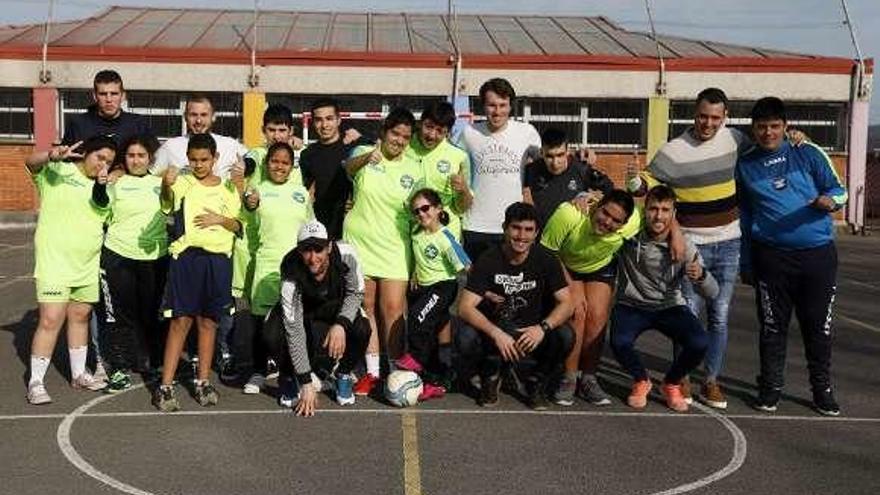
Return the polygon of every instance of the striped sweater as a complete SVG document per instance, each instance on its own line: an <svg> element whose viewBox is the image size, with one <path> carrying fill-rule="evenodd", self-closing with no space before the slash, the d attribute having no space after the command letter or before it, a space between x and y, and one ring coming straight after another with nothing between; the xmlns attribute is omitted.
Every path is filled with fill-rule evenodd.
<svg viewBox="0 0 880 495"><path fill-rule="evenodd" d="M684 232L697 244L705 244L739 238L740 234L734 172L738 155L752 145L747 137L737 129L722 127L710 141L701 141L693 136L692 128L667 143L661 148L641 175L642 183L648 189L660 183L670 186L677 196L677 218Z"/></svg>

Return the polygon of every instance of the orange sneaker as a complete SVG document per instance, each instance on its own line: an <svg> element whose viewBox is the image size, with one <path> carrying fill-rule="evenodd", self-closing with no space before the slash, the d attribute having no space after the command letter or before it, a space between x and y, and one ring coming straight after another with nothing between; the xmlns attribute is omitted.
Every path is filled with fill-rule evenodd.
<svg viewBox="0 0 880 495"><path fill-rule="evenodd" d="M666 400L667 406L671 409L677 412L684 412L688 411L688 405L682 392L682 388L680 384L668 383L664 383L662 387L662 392Z"/></svg>
<svg viewBox="0 0 880 495"><path fill-rule="evenodd" d="M647 398L652 388L652 382L648 379L644 379L633 382L631 392L627 399L627 404L631 407L637 409L642 409L646 407L647 403Z"/></svg>
<svg viewBox="0 0 880 495"><path fill-rule="evenodd" d="M358 396L366 396L370 395L381 381L380 378L369 373L366 373L358 380L354 386L354 393Z"/></svg>

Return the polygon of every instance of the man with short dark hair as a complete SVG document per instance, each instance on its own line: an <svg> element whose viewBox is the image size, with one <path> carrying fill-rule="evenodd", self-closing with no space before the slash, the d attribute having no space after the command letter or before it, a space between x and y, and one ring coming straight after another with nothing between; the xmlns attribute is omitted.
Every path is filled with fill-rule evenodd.
<svg viewBox="0 0 880 495"><path fill-rule="evenodd" d="M846 205L848 196L831 160L820 147L810 144L794 147L786 139L787 120L784 103L774 96L756 101L751 113L755 148L740 158L736 169L743 240L743 250L740 260L743 279L754 284L759 323L760 373L758 380L759 392L753 407L766 412L776 411L783 387L787 333L793 309L797 316L803 338L814 406L822 415L837 416L841 412L833 393L830 374L833 306L836 290L837 253L835 246L832 213Z"/></svg>
<svg viewBox="0 0 880 495"><path fill-rule="evenodd" d="M596 201L613 189L615 185L605 174L579 159L570 153L568 148L569 142L564 130L552 127L545 130L541 135L541 159L534 161L526 166L523 188L524 201L535 205L538 212L540 225L543 227L560 204L578 197L586 197Z"/></svg>
<svg viewBox="0 0 880 495"><path fill-rule="evenodd" d="M568 323L573 310L568 287L560 262L542 246L533 246L538 234L537 213L532 205L520 202L511 205L505 210L503 243L488 248L474 264L459 303L459 314L465 325L455 333L466 379L476 371L480 377L480 392L478 403L486 408L497 404L502 361L513 365L528 355L538 361L530 380L529 405L536 410L546 409L549 380L562 369L563 363L574 342L574 333Z"/></svg>
<svg viewBox="0 0 880 495"><path fill-rule="evenodd" d="M486 120L465 127L456 139L456 143L470 154L474 202L465 216L463 237L465 250L471 259L477 259L483 251L504 239L501 227L505 208L512 203L522 201L522 182L523 168L538 156L541 144L540 136L532 125L509 119L516 96L514 89L506 79L495 78L487 81L481 86L479 94Z"/></svg>
<svg viewBox="0 0 880 495"><path fill-rule="evenodd" d="M86 112L72 116L65 124L65 130L62 144L68 146L98 135L103 135L113 138L118 147L135 135L153 135L147 120L144 116L123 111L122 104L126 97L121 76L115 70L102 70L95 75L91 95L94 103L90 105Z"/></svg>

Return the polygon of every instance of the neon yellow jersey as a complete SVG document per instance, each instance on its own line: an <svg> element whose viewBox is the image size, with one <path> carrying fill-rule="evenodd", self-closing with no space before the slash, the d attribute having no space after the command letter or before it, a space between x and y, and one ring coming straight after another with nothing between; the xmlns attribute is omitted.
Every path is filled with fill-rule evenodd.
<svg viewBox="0 0 880 495"><path fill-rule="evenodd" d="M204 186L193 175L183 175L178 177L172 188L174 194L175 238L169 247L169 252L175 257L189 247L201 248L209 252L224 254L231 256L235 234L219 225L215 225L205 228L200 228L195 225L195 217L209 210L229 218L238 218L241 207L241 201L234 185L228 181L222 181L214 186Z"/></svg>
<svg viewBox="0 0 880 495"><path fill-rule="evenodd" d="M450 220L447 226L457 239L461 241L461 232L462 228L461 215L465 212L459 211L455 208L455 202L457 195L450 185L450 177L459 174L463 175L465 184L470 185L470 162L467 153L445 139L433 149L429 150L422 144L418 136L413 136L406 150L407 155L420 163L425 180L425 186L438 192L445 211L449 214Z"/></svg>
<svg viewBox="0 0 880 495"><path fill-rule="evenodd" d="M109 210L97 206L91 200L94 180L87 177L76 163L50 162L42 167L32 177L40 197L40 212L34 239L36 264L34 274L35 278L60 286L79 287L97 284L101 246L103 241L103 224Z"/></svg>
<svg viewBox="0 0 880 495"><path fill-rule="evenodd" d="M470 266L471 261L454 235L446 226L434 233L429 233L421 229L413 235L412 239L416 281L420 286L427 286L447 280L455 280L458 273Z"/></svg>
<svg viewBox="0 0 880 495"><path fill-rule="evenodd" d="M166 225L166 214L162 211L160 202L162 177L149 175L141 176L123 175L114 183L108 185L107 192L110 200L109 204L110 212L107 223L105 247L126 258L137 260L155 260L167 254L168 244Z"/></svg>
<svg viewBox="0 0 880 495"><path fill-rule="evenodd" d="M395 160L383 159L380 163L367 165L360 169L353 179L354 197L354 206L345 218L343 228L343 239L356 247L366 277L408 280L412 257L410 232L411 216L409 209L409 196L423 184L420 164L405 155ZM373 151L373 146L359 146L352 153L353 158Z"/></svg>
<svg viewBox="0 0 880 495"><path fill-rule="evenodd" d="M576 273L593 273L608 264L626 239L631 238L637 234L641 225L641 212L637 209L619 230L604 236L597 235L594 231L590 217L583 214L573 205L567 202L561 204L549 219L543 231L541 244L547 248L556 252L565 267Z"/></svg>
<svg viewBox="0 0 880 495"><path fill-rule="evenodd" d="M308 191L301 185L294 184L290 181L284 184L276 184L268 181L261 184L256 188L260 195L260 204L254 213L259 234L258 246L254 255L254 272L251 296L251 312L256 315L265 315L278 302L280 295L280 264L286 254L296 246L298 233L301 226L314 216Z"/></svg>

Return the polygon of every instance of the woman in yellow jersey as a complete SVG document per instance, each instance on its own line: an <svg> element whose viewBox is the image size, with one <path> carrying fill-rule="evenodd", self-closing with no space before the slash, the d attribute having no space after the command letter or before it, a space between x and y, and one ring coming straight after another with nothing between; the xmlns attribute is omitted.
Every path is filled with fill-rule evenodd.
<svg viewBox="0 0 880 495"><path fill-rule="evenodd" d="M45 388L44 381L61 327L67 320L67 335L72 387L93 390L101 390L107 384L95 380L86 369L88 324L92 306L99 298L98 278L100 251L103 238L103 225L107 211L92 202L92 185L99 176L106 182L107 171L115 158L116 146L113 140L103 135L69 146L56 147L47 152L36 152L26 159L26 166L37 188L42 203L34 240L36 264L34 273L39 311L39 322L32 341L27 399L32 404L46 404L52 400Z"/></svg>
<svg viewBox="0 0 880 495"><path fill-rule="evenodd" d="M148 173L159 143L153 136L134 136L127 141L120 150L125 173L112 184L106 185L96 183L93 192L94 203L110 209L104 245L101 256L101 283L104 299L104 321L109 323L102 328L105 356L110 368L107 392L118 392L131 387L130 370L144 372L157 368L161 364L164 342L158 315L168 265L167 248L166 216L161 207L160 197L162 178Z"/></svg>
<svg viewBox="0 0 880 495"><path fill-rule="evenodd" d="M352 158L346 164L346 171L353 180L354 206L345 219L343 227L343 239L354 246L362 263L366 287L364 304L373 332L367 352L367 372L355 388L357 395L368 395L379 381L379 336L376 331L381 328L389 355L397 355L403 328L406 293L411 264L409 197L421 180L421 166L404 153L412 135L415 119L409 110L398 108L391 111L383 123L381 138L374 147L358 147L352 153Z"/></svg>

